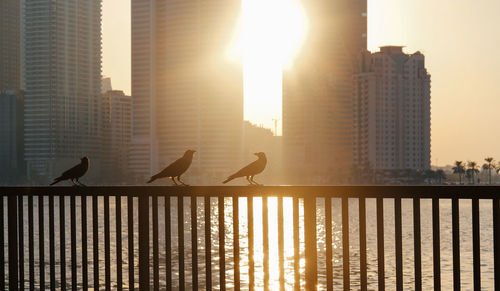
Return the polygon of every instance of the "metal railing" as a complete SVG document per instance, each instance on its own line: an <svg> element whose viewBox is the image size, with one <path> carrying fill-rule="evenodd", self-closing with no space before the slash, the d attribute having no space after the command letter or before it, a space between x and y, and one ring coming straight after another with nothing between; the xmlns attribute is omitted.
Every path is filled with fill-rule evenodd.
<svg viewBox="0 0 500 291"><path fill-rule="evenodd" d="M486 199L492 202L494 270L494 287L500 291L500 187L494 186L288 186L242 187L238 186L156 187L133 186L129 187L0 187L0 226L7 229L0 232L0 289L74 289L131 289L147 290L172 289L172 227L176 219L178 238L176 243L178 254L178 286L180 291L190 286L195 291L201 286L199 278L198 217L197 198L202 197L204 206L205 266L204 286L207 291L216 288L212 281L213 263L211 245L211 198L217 198L218 224L218 252L219 290L226 290L226 231L224 198L232 199L232 230L233 236L232 249L234 289L239 290L242 285L240 273L241 264L239 198L247 196L247 234L248 280L243 284L253 291L255 286L254 238L255 234L253 197L262 197L263 285L265 290L269 290L269 236L268 197L277 197L277 213L279 282L280 290L285 290L283 210L283 197L293 198L293 254L294 290L300 290L299 201L303 202L305 270L305 290L316 290L318 279L318 263L316 201L319 197L325 201L326 290L333 290L332 241L332 198L341 198L342 258L343 288L350 291L351 282L349 246L349 199L358 199L359 231L359 284L361 290L367 290L367 233L366 198L376 198L377 283L379 290L385 290L384 199L392 199L394 203L394 235L395 285L397 290L403 290L403 270L402 199L411 199L413 203L413 262L414 290L422 290L421 211L421 199L432 199L432 250L434 290L441 290L440 201L451 200L452 234L453 288L459 291L461 286L460 254L459 200L467 199L472 201L473 290L481 290L481 280L479 200ZM185 233L185 219L184 202L190 199L191 281L186 283ZM171 216L171 197L177 197L177 218ZM110 201L114 198L115 226L110 225ZM125 260L128 266L128 277L125 285L122 271ZM158 210L164 206L162 223L164 229L160 231ZM160 267L160 240L166 249ZM45 253L48 223L48 267ZM122 214L127 214L126 228L123 227ZM127 245L127 255L123 258L122 246ZM113 243L116 254L111 254L110 244ZM104 267L98 262L104 253ZM164 271L164 283L160 278L160 270ZM111 255L115 261L116 266L111 266ZM158 203L159 197L164 201L163 205ZM116 234L111 243L111 232ZM69 203L69 221L66 207ZM126 209L121 209L126 200ZM71 267L70 274L65 273Z"/></svg>

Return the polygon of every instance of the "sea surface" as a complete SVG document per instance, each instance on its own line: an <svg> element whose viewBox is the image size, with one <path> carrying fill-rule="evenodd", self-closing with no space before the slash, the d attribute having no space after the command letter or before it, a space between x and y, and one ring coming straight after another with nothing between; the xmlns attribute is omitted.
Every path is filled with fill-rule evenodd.
<svg viewBox="0 0 500 291"><path fill-rule="evenodd" d="M493 290L494 269L493 258L492 201L480 201L481 277L483 290ZM121 203L122 241L122 250L116 248L116 224L115 197L110 197L110 237L112 289L116 289L117 252L121 251L123 260L122 269L124 290L128 290L128 261L127 201L125 197L117 202ZM472 219L471 200L460 200L460 226L461 286L463 290L471 290L473 278L472 267ZM441 199L440 206L441 276L442 290L451 290L453 281L451 200ZM422 277L423 290L433 289L432 218L431 199L421 199ZM402 199L403 270L405 291L414 288L413 219L412 199ZM394 199L384 199L385 278L387 290L395 290ZM366 199L367 234L368 290L377 290L376 200ZM358 199L349 199L349 227L351 290L358 290L360 284ZM341 199L332 199L332 219L333 267L334 289L339 290L343 288L342 267ZM271 196L268 200L269 221L270 281L270 290L279 290L277 211L277 198ZM285 281L287 290L293 290L294 279L292 198L284 198ZM254 239L255 281L257 291L263 288L262 198L254 198ZM247 198L239 198L239 226L241 287L248 290L248 233ZM234 281L232 197L224 199L226 281L227 289L232 290ZM317 199L318 290L326 290L325 215L325 199ZM217 198L211 198L211 232L212 282L214 290L219 289L219 256L218 209ZM197 200L198 266L200 289L206 285L204 203L200 196ZM172 250L172 280L175 290L178 286L179 262L177 220L177 197L172 197L170 203ZM187 289L191 289L191 218L190 199L186 197L184 201L184 254ZM165 266L165 200L161 196L158 200L160 267L160 287L165 290L166 279ZM104 288L104 198L99 196L99 261L100 289ZM65 282L69 288L71 281L70 216L70 197L65 197L66 275ZM89 287L93 287L92 200L87 197L87 232ZM45 286L49 288L49 234L48 197L44 197L44 260ZM57 288L61 287L59 200L56 196L55 203L55 247ZM38 199L34 198L34 208L35 282L38 289L40 274ZM82 275L81 199L76 197L78 285L81 287ZM24 279L28 280L28 204L25 196L24 205ZM301 258L300 263L302 289L304 286L304 268L303 201L299 199L300 245ZM134 254L138 254L137 215L137 197L134 201ZM136 288L138 279L138 256L133 258ZM7 257L7 228L4 226L5 247L4 252ZM5 208L4 223L8 222ZM6 265L6 277L8 279L8 269Z"/></svg>

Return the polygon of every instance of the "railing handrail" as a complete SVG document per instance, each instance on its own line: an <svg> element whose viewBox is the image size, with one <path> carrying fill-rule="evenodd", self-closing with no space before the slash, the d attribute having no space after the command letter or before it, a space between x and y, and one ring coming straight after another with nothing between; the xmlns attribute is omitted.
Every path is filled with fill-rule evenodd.
<svg viewBox="0 0 500 291"><path fill-rule="evenodd" d="M245 197L249 196L286 197L324 197L381 198L434 198L449 199L453 198L466 199L493 199L500 198L500 185L496 186L488 185L481 186L461 185L364 185L358 186L350 185L348 186L94 186L82 187L60 186L56 187L44 186L0 186L0 195L20 195L49 196L53 195L78 196L131 196L136 197L140 195L153 196L159 195L164 196L208 196L215 197L219 196L232 197L238 196Z"/></svg>

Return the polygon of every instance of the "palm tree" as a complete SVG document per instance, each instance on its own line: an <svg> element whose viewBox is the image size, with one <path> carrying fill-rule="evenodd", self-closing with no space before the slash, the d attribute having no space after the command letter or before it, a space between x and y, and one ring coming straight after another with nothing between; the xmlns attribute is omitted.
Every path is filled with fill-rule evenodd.
<svg viewBox="0 0 500 291"><path fill-rule="evenodd" d="M468 167L467 171L469 171L472 183L473 184L475 184L475 179L474 175L479 173L479 169L477 163L473 161L468 161L467 163L467 167Z"/></svg>
<svg viewBox="0 0 500 291"><path fill-rule="evenodd" d="M495 162L493 157L488 157L486 158L485 159L486 163L483 164L482 169L488 171L489 183L490 185L491 183L491 170L496 168Z"/></svg>
<svg viewBox="0 0 500 291"><path fill-rule="evenodd" d="M454 174L458 174L459 180L459 184L462 184L462 175L465 174L465 168L462 161L455 161L455 167L452 168Z"/></svg>

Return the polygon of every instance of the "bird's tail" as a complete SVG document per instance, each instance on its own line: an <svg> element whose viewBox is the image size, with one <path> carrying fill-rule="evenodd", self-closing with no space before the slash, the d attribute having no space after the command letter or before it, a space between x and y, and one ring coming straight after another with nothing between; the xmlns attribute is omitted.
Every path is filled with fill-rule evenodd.
<svg viewBox="0 0 500 291"><path fill-rule="evenodd" d="M151 183L157 179L156 175L155 175L151 177L149 181L147 181L147 183Z"/></svg>
<svg viewBox="0 0 500 291"><path fill-rule="evenodd" d="M63 179L57 178L56 177L50 185L51 186L61 181Z"/></svg>
<svg viewBox="0 0 500 291"><path fill-rule="evenodd" d="M234 179L234 177L233 176L229 176L226 180L221 183L225 184Z"/></svg>

